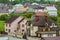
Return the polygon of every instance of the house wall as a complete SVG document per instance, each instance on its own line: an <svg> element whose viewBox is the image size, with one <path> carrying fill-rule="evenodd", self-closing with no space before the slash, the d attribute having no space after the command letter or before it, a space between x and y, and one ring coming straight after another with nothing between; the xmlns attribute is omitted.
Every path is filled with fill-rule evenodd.
<svg viewBox="0 0 60 40"><path fill-rule="evenodd" d="M60 36L60 32L59 30L59 34Z"/></svg>
<svg viewBox="0 0 60 40"><path fill-rule="evenodd" d="M20 26L20 30L19 30L22 35L23 32L23 35L26 31L27 24L26 26L26 24L27 20L25 19L19 24ZM22 26L23 25L25 26ZM25 31L22 31L23 30Z"/></svg>
<svg viewBox="0 0 60 40"><path fill-rule="evenodd" d="M15 33L13 32L16 31L18 26L18 22L22 19L22 17L18 17L15 21L12 22L10 28L9 25L7 27L5 23L5 32L7 32L6 29L10 29L10 32L7 33ZM8 24L8 23L7 22L7 24ZM8 34L8 35L9 35L10 34Z"/></svg>
<svg viewBox="0 0 60 40"><path fill-rule="evenodd" d="M38 29L38 27L34 26L36 27L32 26L33 28L30 29L30 35L32 36L36 36L36 35L35 31L36 33Z"/></svg>
<svg viewBox="0 0 60 40"><path fill-rule="evenodd" d="M52 16L53 14L53 16L57 16L57 11L48 11L48 14Z"/></svg>
<svg viewBox="0 0 60 40"><path fill-rule="evenodd" d="M51 17L53 14L53 16L57 16L57 10L49 10L45 8L45 9Z"/></svg>
<svg viewBox="0 0 60 40"><path fill-rule="evenodd" d="M56 34L43 34L40 36L45 37L56 37Z"/></svg>
<svg viewBox="0 0 60 40"><path fill-rule="evenodd" d="M44 12L44 9L35 9L35 12Z"/></svg>
<svg viewBox="0 0 60 40"><path fill-rule="evenodd" d="M9 23L5 23L5 32L8 32L9 27ZM7 29L7 30L6 31L6 29Z"/></svg>

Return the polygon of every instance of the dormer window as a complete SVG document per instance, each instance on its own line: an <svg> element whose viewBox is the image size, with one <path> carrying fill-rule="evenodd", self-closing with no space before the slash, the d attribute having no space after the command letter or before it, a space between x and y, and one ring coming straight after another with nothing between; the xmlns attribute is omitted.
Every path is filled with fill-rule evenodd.
<svg viewBox="0 0 60 40"><path fill-rule="evenodd" d="M53 24L49 27L58 27L54 24L56 23L51 23Z"/></svg>
<svg viewBox="0 0 60 40"><path fill-rule="evenodd" d="M45 23L45 26L48 26L48 23Z"/></svg>
<svg viewBox="0 0 60 40"><path fill-rule="evenodd" d="M56 27L55 23L52 23L52 26L55 27Z"/></svg>

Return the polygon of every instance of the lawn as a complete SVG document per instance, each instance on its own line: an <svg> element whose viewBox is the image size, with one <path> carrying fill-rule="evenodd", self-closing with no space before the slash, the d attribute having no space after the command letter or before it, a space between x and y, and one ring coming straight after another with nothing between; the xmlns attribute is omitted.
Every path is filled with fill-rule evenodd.
<svg viewBox="0 0 60 40"><path fill-rule="evenodd" d="M0 21L0 31L4 31L4 21Z"/></svg>

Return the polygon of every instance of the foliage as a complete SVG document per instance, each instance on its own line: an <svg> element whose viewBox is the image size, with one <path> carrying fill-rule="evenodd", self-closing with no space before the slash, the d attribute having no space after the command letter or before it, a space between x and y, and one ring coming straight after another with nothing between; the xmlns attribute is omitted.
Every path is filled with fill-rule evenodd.
<svg viewBox="0 0 60 40"><path fill-rule="evenodd" d="M0 20L6 20L10 17L6 14L0 16Z"/></svg>
<svg viewBox="0 0 60 40"><path fill-rule="evenodd" d="M0 21L0 31L4 31L4 21Z"/></svg>
<svg viewBox="0 0 60 40"><path fill-rule="evenodd" d="M0 3L9 3L9 0L0 0Z"/></svg>
<svg viewBox="0 0 60 40"><path fill-rule="evenodd" d="M31 16L35 13L33 12L23 12L25 13L21 13L17 14L20 16L24 16L26 18L31 18Z"/></svg>
<svg viewBox="0 0 60 40"><path fill-rule="evenodd" d="M49 18L50 18L55 21L57 21L57 16L51 16L47 15L48 17Z"/></svg>

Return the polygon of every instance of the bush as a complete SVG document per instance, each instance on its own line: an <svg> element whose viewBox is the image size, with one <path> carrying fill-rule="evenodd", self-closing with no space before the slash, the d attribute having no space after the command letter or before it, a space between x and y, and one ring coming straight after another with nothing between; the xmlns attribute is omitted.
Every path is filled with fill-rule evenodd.
<svg viewBox="0 0 60 40"><path fill-rule="evenodd" d="M6 14L0 16L0 20L4 20L3 21L8 19L10 17Z"/></svg>

